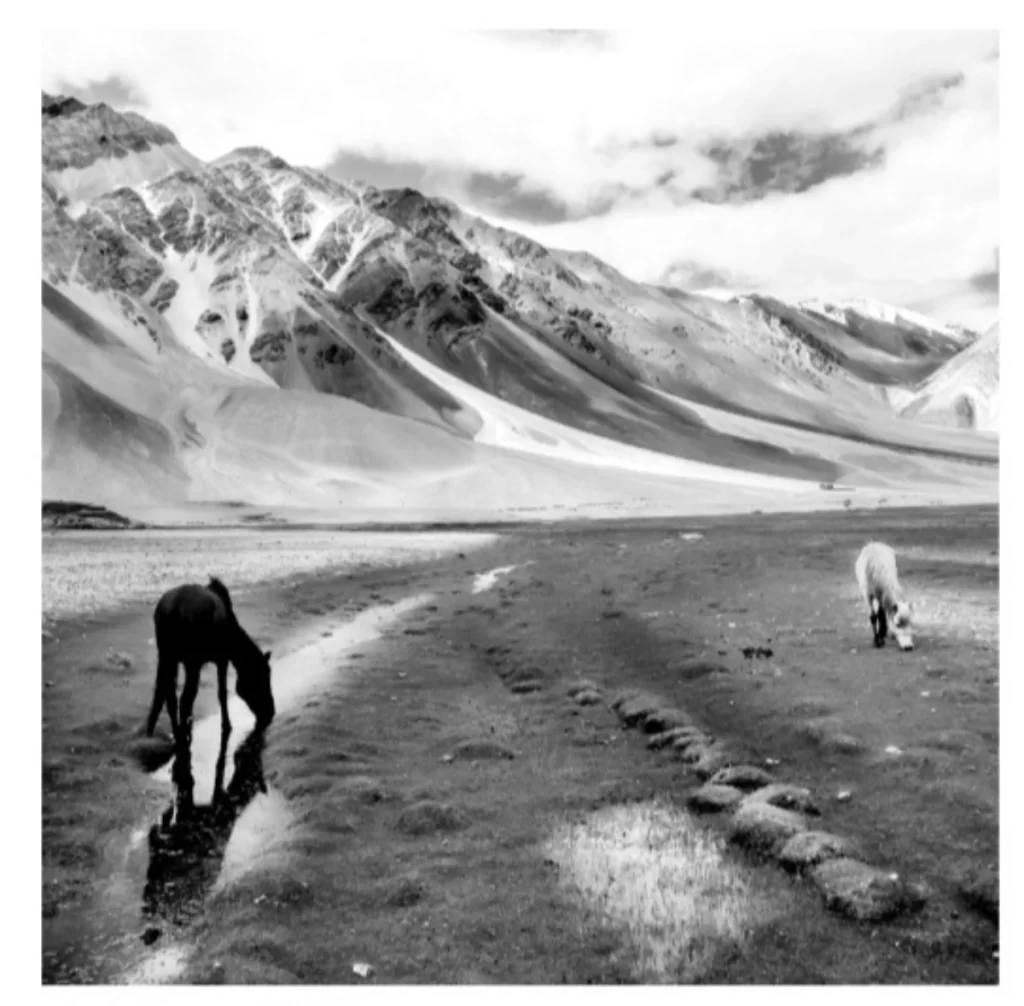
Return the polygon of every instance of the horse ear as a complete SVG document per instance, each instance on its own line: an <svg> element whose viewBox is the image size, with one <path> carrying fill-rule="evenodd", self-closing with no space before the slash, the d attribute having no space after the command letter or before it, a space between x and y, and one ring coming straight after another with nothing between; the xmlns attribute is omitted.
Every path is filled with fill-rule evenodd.
<svg viewBox="0 0 1024 1006"><path fill-rule="evenodd" d="M264 655L267 660L269 661L271 657L271 651L270 650L266 651L265 651Z"/></svg>

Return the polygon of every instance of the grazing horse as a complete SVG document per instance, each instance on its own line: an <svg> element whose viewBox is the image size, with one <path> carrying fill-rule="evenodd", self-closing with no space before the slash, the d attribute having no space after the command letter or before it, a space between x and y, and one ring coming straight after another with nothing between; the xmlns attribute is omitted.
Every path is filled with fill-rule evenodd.
<svg viewBox="0 0 1024 1006"><path fill-rule="evenodd" d="M862 596L869 609L875 647L883 647L890 632L896 638L899 648L906 651L913 650L914 646L911 630L912 608L899 581L895 552L890 546L880 542L871 542L864 547L855 563L855 573Z"/></svg>
<svg viewBox="0 0 1024 1006"><path fill-rule="evenodd" d="M192 710L198 689L201 669L208 661L216 664L218 691L223 736L230 733L231 725L227 707L227 671L229 662L236 668L236 693L253 711L258 729L265 729L275 716L275 708L271 685L270 651L263 652L238 623L227 587L216 578L211 578L208 585L186 584L167 591L158 602L154 614L155 636L158 654L158 662L153 700L146 726L146 735L152 736L162 708L166 703L176 746L176 775L184 769L184 760L191 743ZM185 680L178 709L177 682L179 662L185 666Z"/></svg>

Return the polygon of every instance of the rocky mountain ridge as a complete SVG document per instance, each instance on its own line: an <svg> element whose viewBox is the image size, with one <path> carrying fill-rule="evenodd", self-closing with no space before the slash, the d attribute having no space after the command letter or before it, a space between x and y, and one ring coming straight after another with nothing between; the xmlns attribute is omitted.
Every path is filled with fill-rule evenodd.
<svg viewBox="0 0 1024 1006"><path fill-rule="evenodd" d="M578 432L644 451L735 470L810 479L834 474L833 463L771 443L725 434L697 415L700 406L924 455L992 459L991 443L899 418L890 391L917 387L953 361L974 339L974 334L871 305L790 304L760 295L723 300L637 283L587 253L555 250L410 189L384 190L295 166L263 148L241 148L205 165L182 148L173 133L134 114L43 94L42 181L44 365L68 370L69 333L104 329L103 339L128 346L135 369L145 364L169 409L196 384L322 394L431 426L462 440L485 436L491 399ZM65 327L48 341L47 317ZM69 372L90 383L84 365ZM167 428L167 414L148 417Z"/></svg>

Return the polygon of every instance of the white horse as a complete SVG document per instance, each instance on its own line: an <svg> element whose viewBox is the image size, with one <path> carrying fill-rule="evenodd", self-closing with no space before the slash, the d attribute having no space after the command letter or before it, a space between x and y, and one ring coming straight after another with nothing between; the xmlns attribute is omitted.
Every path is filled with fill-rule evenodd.
<svg viewBox="0 0 1024 1006"><path fill-rule="evenodd" d="M856 563L856 576L862 594L868 606L876 647L883 647L890 630L901 650L912 650L914 645L910 630L912 609L898 581L895 551L889 546L880 542L871 542L863 548Z"/></svg>

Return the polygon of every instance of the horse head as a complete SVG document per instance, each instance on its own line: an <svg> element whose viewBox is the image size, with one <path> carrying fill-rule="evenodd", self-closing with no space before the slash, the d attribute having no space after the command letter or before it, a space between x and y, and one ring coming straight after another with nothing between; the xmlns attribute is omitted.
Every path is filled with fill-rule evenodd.
<svg viewBox="0 0 1024 1006"><path fill-rule="evenodd" d="M255 715L257 729L266 729L274 718L276 711L271 684L271 651L261 651L254 643L236 663L237 677L237 693Z"/></svg>

